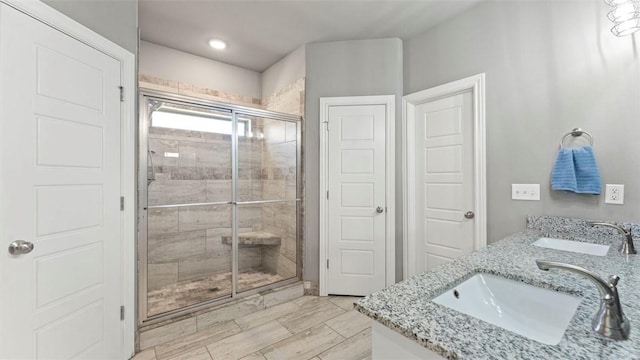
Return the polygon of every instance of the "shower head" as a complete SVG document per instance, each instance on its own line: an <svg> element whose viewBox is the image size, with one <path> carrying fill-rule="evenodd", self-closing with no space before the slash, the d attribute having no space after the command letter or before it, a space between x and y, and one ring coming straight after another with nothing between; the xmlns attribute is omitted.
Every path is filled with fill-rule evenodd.
<svg viewBox="0 0 640 360"><path fill-rule="evenodd" d="M149 106L150 112L153 112L159 110L164 104L164 102L152 100L149 100Z"/></svg>

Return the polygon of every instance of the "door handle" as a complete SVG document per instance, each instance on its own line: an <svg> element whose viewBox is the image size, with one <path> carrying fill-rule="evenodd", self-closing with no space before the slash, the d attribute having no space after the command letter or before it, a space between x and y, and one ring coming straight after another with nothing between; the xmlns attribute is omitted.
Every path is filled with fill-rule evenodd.
<svg viewBox="0 0 640 360"><path fill-rule="evenodd" d="M379 206L376 208L376 212L378 213L382 213L384 212L384 208Z"/></svg>
<svg viewBox="0 0 640 360"><path fill-rule="evenodd" d="M27 254L31 252L34 248L34 244L30 242L22 240L17 240L10 243L10 244L8 249L10 254L15 255Z"/></svg>
<svg viewBox="0 0 640 360"><path fill-rule="evenodd" d="M470 211L468 211L464 214L465 218L469 219L473 219L475 216L474 212Z"/></svg>

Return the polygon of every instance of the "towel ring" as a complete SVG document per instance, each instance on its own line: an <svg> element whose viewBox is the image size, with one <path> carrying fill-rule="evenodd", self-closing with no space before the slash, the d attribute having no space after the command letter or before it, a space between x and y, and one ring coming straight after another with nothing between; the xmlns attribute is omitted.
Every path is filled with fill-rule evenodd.
<svg viewBox="0 0 640 360"><path fill-rule="evenodd" d="M584 135L585 135L589 138L589 142L592 147L594 141L593 136L589 133L585 131L580 128L574 128L573 130L564 135L560 143L560 147L563 148L565 140L570 136L577 137Z"/></svg>

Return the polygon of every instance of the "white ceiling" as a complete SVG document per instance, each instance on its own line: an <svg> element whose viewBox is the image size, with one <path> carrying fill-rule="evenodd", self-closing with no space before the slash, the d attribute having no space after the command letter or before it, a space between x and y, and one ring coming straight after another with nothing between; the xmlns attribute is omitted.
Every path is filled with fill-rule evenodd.
<svg viewBox="0 0 640 360"><path fill-rule="evenodd" d="M141 39L193 54L249 69L261 72L303 44L311 42L368 39L392 37L406 38L422 32L435 25L472 6L482 0L422 0L418 1L394 0L245 0L139 0L139 24L141 31ZM208 40L215 37L227 41L228 47L223 51L216 51L208 46Z"/></svg>

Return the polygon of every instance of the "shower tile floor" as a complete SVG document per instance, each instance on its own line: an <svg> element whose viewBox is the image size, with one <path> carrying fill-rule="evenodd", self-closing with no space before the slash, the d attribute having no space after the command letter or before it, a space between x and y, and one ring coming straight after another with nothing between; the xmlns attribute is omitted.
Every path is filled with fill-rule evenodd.
<svg viewBox="0 0 640 360"><path fill-rule="evenodd" d="M154 315L196 304L209 300L230 295L231 293L231 272L213 275L208 277L167 285L159 289L148 291L148 305L149 316ZM277 274L269 273L258 267L246 270L244 270L238 274L238 291L248 290L285 280L285 278Z"/></svg>
<svg viewBox="0 0 640 360"><path fill-rule="evenodd" d="M233 320L215 325L205 330L191 334L145 350L135 356L132 360L214 360L218 359L243 360L287 359L316 360L348 360L371 359L371 319L353 309L353 302L358 299L354 297L335 296L327 297L304 296Z"/></svg>

